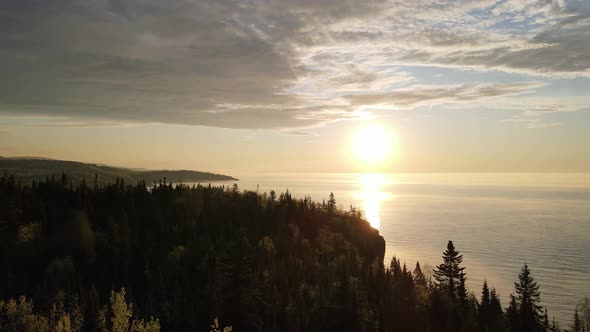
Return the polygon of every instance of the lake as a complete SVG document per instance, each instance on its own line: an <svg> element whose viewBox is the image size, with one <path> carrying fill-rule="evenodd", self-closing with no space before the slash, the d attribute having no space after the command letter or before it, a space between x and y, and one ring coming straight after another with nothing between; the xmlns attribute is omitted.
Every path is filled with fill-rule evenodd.
<svg viewBox="0 0 590 332"><path fill-rule="evenodd" d="M577 300L585 296L590 298L590 173L550 173L428 174L302 174L238 175L240 189L281 192L287 189L296 197L309 196L319 202L333 192L339 205L346 209L351 205L361 209L372 226L380 231L386 242L386 267L394 254L413 269L417 260L431 268L442 261L441 256L449 239L464 256L469 288L479 297L484 278L499 291L504 308L508 303L508 295L514 291L514 285L523 263L527 262L540 286L543 305L548 307L550 317L555 316L563 327L569 326Z"/></svg>

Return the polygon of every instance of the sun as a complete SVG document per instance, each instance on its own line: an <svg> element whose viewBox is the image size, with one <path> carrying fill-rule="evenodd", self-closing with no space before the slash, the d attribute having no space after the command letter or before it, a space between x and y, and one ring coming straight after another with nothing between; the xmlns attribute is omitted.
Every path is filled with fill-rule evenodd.
<svg viewBox="0 0 590 332"><path fill-rule="evenodd" d="M386 161L390 158L392 151L393 136L389 130L382 126L378 125L370 125L359 128L354 134L352 140L352 150L357 160L362 163L370 165L374 165L382 163Z"/></svg>

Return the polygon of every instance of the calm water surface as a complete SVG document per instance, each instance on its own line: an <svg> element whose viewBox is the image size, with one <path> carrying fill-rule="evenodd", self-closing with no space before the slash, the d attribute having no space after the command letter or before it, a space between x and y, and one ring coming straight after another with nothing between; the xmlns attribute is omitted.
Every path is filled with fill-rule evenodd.
<svg viewBox="0 0 590 332"><path fill-rule="evenodd" d="M417 260L423 265L435 266L441 262L441 255L448 240L453 240L457 249L463 253L469 287L479 296L484 278L500 292L503 306L507 306L508 295L514 290L514 282L524 262L528 263L541 288L542 301L549 309L550 316L555 316L563 326L569 325L576 302L584 296L590 297L590 173L578 174L522 174L302 174L240 175L239 188L264 191L274 189L279 192L287 189L296 197L310 196L319 202L333 192L339 205L346 208L352 205L363 210L365 216L374 227L379 229L387 244L385 261L386 265L394 254L413 268Z"/></svg>

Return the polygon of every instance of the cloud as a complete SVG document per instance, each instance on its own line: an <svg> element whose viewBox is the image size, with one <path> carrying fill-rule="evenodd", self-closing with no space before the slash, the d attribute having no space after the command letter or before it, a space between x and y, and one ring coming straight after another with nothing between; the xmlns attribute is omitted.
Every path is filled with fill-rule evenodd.
<svg viewBox="0 0 590 332"><path fill-rule="evenodd" d="M394 8L381 19L368 26L340 26L327 30L327 42L314 48L309 51L327 58L330 54L337 59L346 58L345 53L350 49L349 61L358 62L371 58L374 65L386 65L441 66L461 69L492 70L531 75L566 77L590 75L590 56L585 46L590 39L590 8L569 8L556 1L539 1L535 2L507 1L498 3L487 1L456 2L437 5L427 1L416 1ZM515 17L519 17L520 24L514 24ZM313 53L307 58L314 59Z"/></svg>
<svg viewBox="0 0 590 332"><path fill-rule="evenodd" d="M539 129L550 128L560 126L563 124L560 122L555 122L545 121L541 118L537 117L516 116L511 118L505 121L515 123L517 127L521 127L531 129Z"/></svg>
<svg viewBox="0 0 590 332"><path fill-rule="evenodd" d="M283 131L279 134L286 136L315 136L314 134L300 131Z"/></svg>
<svg viewBox="0 0 590 332"><path fill-rule="evenodd" d="M128 127L135 125L131 123L125 123L109 121L85 121L73 120L69 119L65 120L53 119L54 118L44 121L34 122L25 124L25 126L34 127L49 127L72 128L87 128L110 127Z"/></svg>
<svg viewBox="0 0 590 332"><path fill-rule="evenodd" d="M562 125L561 121L547 120L548 117L562 113L575 112L587 110L590 102L590 98L584 97L570 97L566 99L561 98L541 97L532 98L528 97L526 98L519 98L516 100L501 100L495 103L495 107L505 110L518 111L518 113L504 121L511 122L518 126L528 128L548 128Z"/></svg>
<svg viewBox="0 0 590 332"><path fill-rule="evenodd" d="M411 108L419 106L446 103L461 103L477 101L481 101L492 98L518 95L533 92L535 89L545 85L541 82L534 81L530 82L505 83L493 84L471 84L440 86L416 86L410 87L383 94L366 94L346 97L349 101L355 105L372 105L377 104L390 106L396 108Z"/></svg>
<svg viewBox="0 0 590 332"><path fill-rule="evenodd" d="M263 31L255 27L256 22L265 22L252 8L233 8L229 3L216 1L191 3L174 0L166 4L158 1L119 2L115 1L78 2L74 1L49 1L40 3L28 1L8 1L1 4L0 60L5 72L0 81L1 112L16 114L49 114L57 116L77 116L116 120L200 124L226 126L225 121L210 111L222 103L280 105L299 105L293 96L279 94L295 77L295 64L290 48L266 39L274 32L280 40L285 24ZM268 112L249 110L250 120L240 112L234 112L235 118L231 122L253 127L264 117L271 127L278 122L288 123L294 116L289 112L278 112L269 116Z"/></svg>
<svg viewBox="0 0 590 332"><path fill-rule="evenodd" d="M423 0L413 1L296 0L282 1L260 0L239 1L221 0L186 1L182 0L97 0L92 2L68 0L5 0L0 3L0 114L51 116L66 120L65 125L120 122L139 123L165 123L252 129L276 129L312 127L333 121L366 118L369 113L358 110L376 103L386 103L403 108L435 103L461 103L501 96L518 95L534 90L538 83L495 83L434 86L422 81L405 67L411 66L434 66L484 71L495 70L534 76L538 79L550 77L590 76L590 55L586 46L590 38L590 9L581 2L572 4L559 1L452 1Z"/></svg>

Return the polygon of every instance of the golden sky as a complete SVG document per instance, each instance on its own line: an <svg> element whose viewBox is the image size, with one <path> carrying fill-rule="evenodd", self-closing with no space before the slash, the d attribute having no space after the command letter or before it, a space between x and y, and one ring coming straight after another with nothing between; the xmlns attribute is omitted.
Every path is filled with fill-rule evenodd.
<svg viewBox="0 0 590 332"><path fill-rule="evenodd" d="M405 1L275 1L257 0L240 4L222 1L149 1L37 2L10 0L0 3L0 156L39 156L134 167L208 170L230 172L350 172L370 170L401 172L590 171L590 114L590 4L586 1L456 1L439 3L431 0ZM374 163L360 162L357 131L375 124L386 129L388 142L364 143L369 150L382 143L388 146L392 157Z"/></svg>

